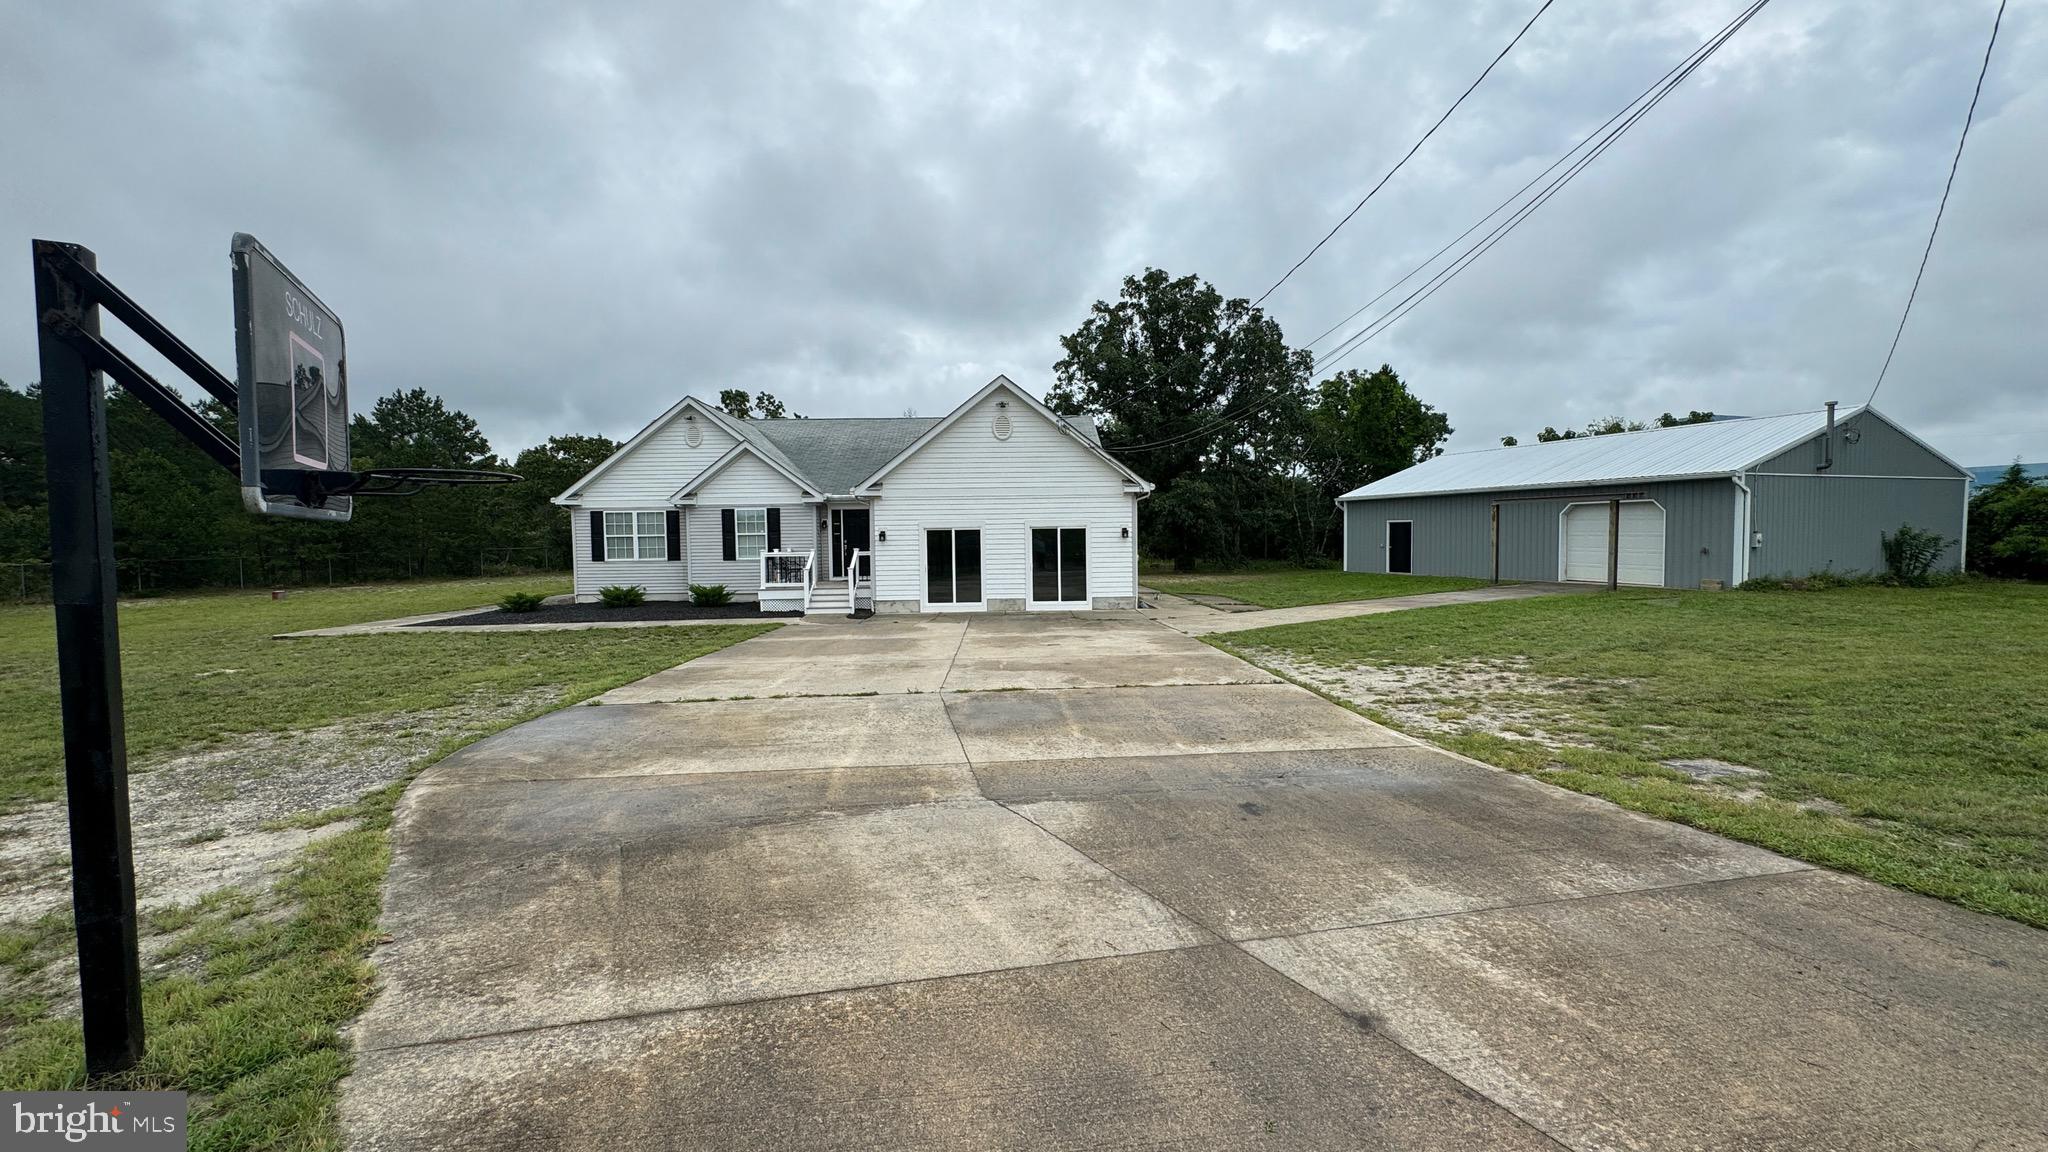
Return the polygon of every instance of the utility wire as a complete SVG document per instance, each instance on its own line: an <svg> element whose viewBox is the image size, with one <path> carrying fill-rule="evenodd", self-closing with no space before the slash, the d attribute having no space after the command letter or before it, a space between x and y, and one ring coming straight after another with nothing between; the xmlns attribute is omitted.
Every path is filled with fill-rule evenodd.
<svg viewBox="0 0 2048 1152"><path fill-rule="evenodd" d="M1930 256L1958 169L1996 41L2006 4L2001 0L1999 5L1961 133L1929 236L1905 306L1888 352L1866 404L1873 401L1884 380L1902 336Z"/></svg>
<svg viewBox="0 0 2048 1152"><path fill-rule="evenodd" d="M1308 343L1312 347L1387 296L1522 197L1531 187L1597 140L1596 146L1543 188L1528 204L1523 205L1445 268L1332 351L1331 355L1316 365L1319 371L1331 366L1406 315L1502 239L1614 143L1706 61L1771 0L1753 0L1742 12L1616 113L1478 221L1364 305ZM1279 399L1278 392L1194 429L1149 442L1107 446L1116 451L1140 451L1172 446L1199 438L1257 413Z"/></svg>
<svg viewBox="0 0 2048 1152"><path fill-rule="evenodd" d="M1420 149L1510 52L1555 0L1546 0L1480 74L1399 160L1345 216L1301 258L1251 304L1255 308L1286 282L1353 218Z"/></svg>
<svg viewBox="0 0 2048 1152"><path fill-rule="evenodd" d="M1380 293L1306 343L1303 347L1313 348L1440 258L1473 232L1519 200L1522 195L1592 142L1639 103L1652 95L1727 30L1725 26L1722 32L1704 42L1661 77L1509 196L1485 216L1470 226Z"/></svg>
<svg viewBox="0 0 2048 1152"><path fill-rule="evenodd" d="M1644 94L1623 108L1627 117L1600 139L1597 145L1546 185L1540 192L1419 287L1341 343L1317 364L1318 371L1326 370L1399 321L1497 244L1601 155L1690 76L1770 1L1754 0L1737 17L1698 48ZM1583 140L1559 160L1573 156L1587 143ZM1375 301L1389 294L1383 291Z"/></svg>

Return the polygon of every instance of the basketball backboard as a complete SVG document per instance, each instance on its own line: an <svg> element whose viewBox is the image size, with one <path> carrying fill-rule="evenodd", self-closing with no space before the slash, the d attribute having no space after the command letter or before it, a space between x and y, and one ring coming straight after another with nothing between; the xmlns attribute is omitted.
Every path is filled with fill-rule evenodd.
<svg viewBox="0 0 2048 1152"><path fill-rule="evenodd" d="M352 513L352 496L334 494L313 507L296 496L309 473L340 473L351 469L346 361L342 323L254 237L237 232L231 242L238 380L241 481L245 505L253 512L309 519L347 521Z"/></svg>

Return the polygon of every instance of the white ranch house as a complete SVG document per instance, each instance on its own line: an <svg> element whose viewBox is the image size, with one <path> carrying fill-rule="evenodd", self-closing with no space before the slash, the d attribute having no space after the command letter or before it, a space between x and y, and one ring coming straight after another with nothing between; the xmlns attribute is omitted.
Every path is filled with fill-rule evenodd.
<svg viewBox="0 0 2048 1152"><path fill-rule="evenodd" d="M741 420L687 395L553 501L572 510L575 598L590 603L606 585L640 585L649 599L688 600L690 584L721 584L764 609L836 614L1125 609L1137 604L1137 504L1153 487L1103 450L1092 419L1059 416L1002 375L943 417Z"/></svg>

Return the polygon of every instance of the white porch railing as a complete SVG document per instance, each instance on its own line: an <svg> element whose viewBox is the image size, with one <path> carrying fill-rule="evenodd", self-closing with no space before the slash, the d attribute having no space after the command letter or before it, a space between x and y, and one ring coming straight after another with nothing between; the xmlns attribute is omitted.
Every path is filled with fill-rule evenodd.
<svg viewBox="0 0 2048 1152"><path fill-rule="evenodd" d="M848 594L848 613L851 615L858 611L858 589L864 564L870 560L871 552L854 548L850 554L846 568L846 574Z"/></svg>
<svg viewBox="0 0 2048 1152"><path fill-rule="evenodd" d="M760 555L760 587L763 598L774 592L780 591L786 594L801 589L802 610L807 611L815 584L814 552L772 551Z"/></svg>

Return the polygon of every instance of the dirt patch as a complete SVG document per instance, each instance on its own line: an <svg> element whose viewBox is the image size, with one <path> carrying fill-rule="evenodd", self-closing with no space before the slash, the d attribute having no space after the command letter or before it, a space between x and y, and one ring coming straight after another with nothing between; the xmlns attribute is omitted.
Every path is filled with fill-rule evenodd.
<svg viewBox="0 0 2048 1152"><path fill-rule="evenodd" d="M278 826L291 817L342 807L401 776L448 740L497 727L510 718L545 708L560 698L558 689L545 688L507 696L491 695L443 708L347 721L318 728L237 737L214 746L138 766L129 780L139 907L146 911L185 903L225 886L264 888L305 844L349 826L342 822L311 829ZM0 921L28 921L69 905L68 828L63 804L48 802L0 817Z"/></svg>
<svg viewBox="0 0 2048 1152"><path fill-rule="evenodd" d="M1481 733L1557 747L1590 745L1557 729L1560 712L1544 702L1545 695L1581 694L1595 687L1585 681L1543 676L1528 672L1525 659L1515 658L1419 666L1366 666L1332 667L1296 658L1280 649L1247 649L1250 659L1352 703L1387 714L1402 728L1424 736Z"/></svg>

